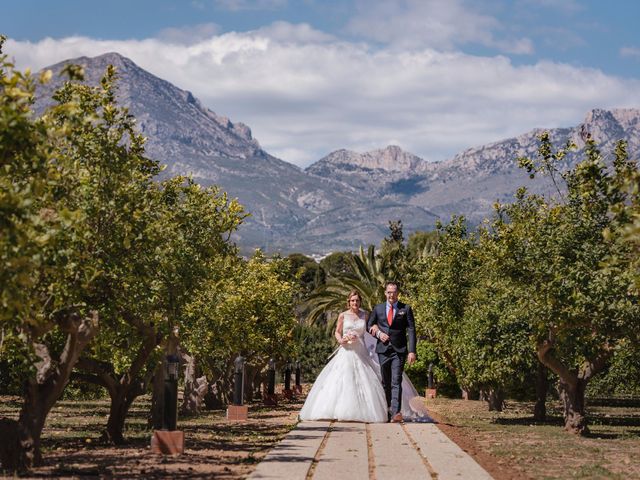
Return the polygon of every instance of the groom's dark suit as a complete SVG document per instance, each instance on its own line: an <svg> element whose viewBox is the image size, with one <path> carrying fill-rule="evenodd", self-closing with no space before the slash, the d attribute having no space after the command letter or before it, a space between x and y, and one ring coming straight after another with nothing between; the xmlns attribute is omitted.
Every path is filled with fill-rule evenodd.
<svg viewBox="0 0 640 480"><path fill-rule="evenodd" d="M370 314L367 325L368 332L375 325L390 337L388 342L384 343L378 339L376 349L378 354L382 377L383 385L389 409L389 415L392 416L401 411L402 389L402 375L407 354L416 352L416 337L413 313L411 307L401 302L397 302L391 326L387 318L387 302L377 305Z"/></svg>

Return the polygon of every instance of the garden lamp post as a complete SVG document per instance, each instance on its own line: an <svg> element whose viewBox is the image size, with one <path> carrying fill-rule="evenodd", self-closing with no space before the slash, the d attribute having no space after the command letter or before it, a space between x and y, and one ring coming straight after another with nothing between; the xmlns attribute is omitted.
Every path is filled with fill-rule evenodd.
<svg viewBox="0 0 640 480"><path fill-rule="evenodd" d="M244 393L244 377L245 359L240 355L237 356L234 362L234 386L233 405L243 405Z"/></svg>
<svg viewBox="0 0 640 480"><path fill-rule="evenodd" d="M288 361L285 366L285 370L284 372L285 376L284 381L285 386L285 390L290 390L291 378L291 374L292 370L291 367L291 363Z"/></svg>
<svg viewBox="0 0 640 480"><path fill-rule="evenodd" d="M151 448L154 453L168 455L184 454L184 432L176 430L177 424L178 384L179 364L179 357L175 355L168 355L165 357L164 380L164 385L162 403L162 426L161 430L154 430L151 442Z"/></svg>
<svg viewBox="0 0 640 480"><path fill-rule="evenodd" d="M271 357L268 364L268 395L275 395L275 386L276 368L276 364L275 360Z"/></svg>
<svg viewBox="0 0 640 480"><path fill-rule="evenodd" d="M245 359L239 354L234 361L234 387L232 405L229 405L227 409L227 419L234 421L242 421L248 419L248 406L243 405L244 391L244 377Z"/></svg>
<svg viewBox="0 0 640 480"><path fill-rule="evenodd" d="M178 383L179 359L176 355L166 355L164 383L163 414L162 430L167 430L171 431L176 430L177 423Z"/></svg>

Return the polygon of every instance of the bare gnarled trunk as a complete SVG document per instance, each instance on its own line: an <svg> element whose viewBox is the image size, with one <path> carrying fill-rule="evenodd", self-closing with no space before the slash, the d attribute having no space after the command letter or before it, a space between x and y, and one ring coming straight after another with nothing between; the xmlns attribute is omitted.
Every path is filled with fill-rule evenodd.
<svg viewBox="0 0 640 480"><path fill-rule="evenodd" d="M262 386L263 380L261 370L261 368L259 368L254 365L248 365L245 370L245 386L244 390L245 396L245 401L250 401L262 398Z"/></svg>
<svg viewBox="0 0 640 480"><path fill-rule="evenodd" d="M605 348L592 359L585 361L579 370L570 370L553 354L553 339L548 339L538 344L538 358L544 365L559 376L559 385L560 395L563 402L564 412L565 430L577 434L583 435L589 432L585 410L585 392L589 381L594 375L604 369L613 352L613 348Z"/></svg>
<svg viewBox="0 0 640 480"><path fill-rule="evenodd" d="M480 398L480 393L478 390L471 388L461 387L461 398L465 400L479 400Z"/></svg>
<svg viewBox="0 0 640 480"><path fill-rule="evenodd" d="M489 411L497 411L502 412L504 405L504 393L501 389L497 388L493 388L488 391L488 395L486 399L487 403L488 403Z"/></svg>
<svg viewBox="0 0 640 480"><path fill-rule="evenodd" d="M36 355L41 359L35 366L37 371L35 377L28 378L25 382L24 393L24 401L18 421L4 418L0 422L0 436L2 443L0 450L0 462L5 470L20 472L41 463L40 438L49 411L61 396L82 351L98 332L98 314L93 310L88 317L82 318L78 313L60 312L55 320L62 331L67 334L66 344L58 360L53 362L45 344L34 344Z"/></svg>
<svg viewBox="0 0 640 480"><path fill-rule="evenodd" d="M128 319L138 328L144 339L128 371L120 375L113 371L113 364L88 358L81 358L78 363L78 368L85 372L81 376L84 380L106 387L111 400L109 417L103 435L105 439L115 444L124 444L124 430L125 420L131 405L136 398L144 393L153 375L153 370L149 370L143 374L153 350L159 342L154 328L138 320Z"/></svg>
<svg viewBox="0 0 640 480"><path fill-rule="evenodd" d="M181 356L184 363L185 373L183 402L181 406L181 414L188 415L195 415L199 413L204 403L204 398L207 393L209 386L206 376L197 377L198 368L195 357L188 355L183 352Z"/></svg>
<svg viewBox="0 0 640 480"><path fill-rule="evenodd" d="M585 415L585 393L587 381L579 379L571 386L560 379L559 386L560 397L563 404L565 424L565 430L574 433L583 435L589 433L587 423L587 419Z"/></svg>

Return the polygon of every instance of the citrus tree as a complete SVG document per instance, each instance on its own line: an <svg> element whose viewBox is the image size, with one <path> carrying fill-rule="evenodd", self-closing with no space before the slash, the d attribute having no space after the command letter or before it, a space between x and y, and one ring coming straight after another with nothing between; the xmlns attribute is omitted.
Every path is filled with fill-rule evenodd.
<svg viewBox="0 0 640 480"><path fill-rule="evenodd" d="M297 294L296 284L288 280L290 266L286 259L268 259L258 250L248 261L238 258L225 264L224 273L208 283L194 295L187 311L189 327L182 336L181 344L189 354L195 357L200 365L199 370L217 384L218 403L227 403L232 392L233 363L239 354L246 360L249 390L258 388L260 383L259 374L271 358L283 362L296 356L293 331L297 323L294 310L294 300Z"/></svg>
<svg viewBox="0 0 640 480"><path fill-rule="evenodd" d="M85 172L62 147L66 137L92 125L92 120L79 111L77 99L71 99L55 108L48 117L34 118L30 110L34 92L35 81L30 74L16 71L1 51L4 38L0 37L0 262L0 318L2 333L0 344L0 361L12 368L14 378L21 378L23 403L18 420L4 419L0 420L0 431L3 441L0 457L3 467L9 470L22 470L41 461L40 437L48 412L61 395L80 354L98 331L98 314L82 300L82 292L94 282L99 270L90 260L87 250L93 233L86 224L87 212L82 206L59 204L59 198L67 193L66 180L73 177L77 185L84 186ZM44 72L40 81L47 81L51 73Z"/></svg>

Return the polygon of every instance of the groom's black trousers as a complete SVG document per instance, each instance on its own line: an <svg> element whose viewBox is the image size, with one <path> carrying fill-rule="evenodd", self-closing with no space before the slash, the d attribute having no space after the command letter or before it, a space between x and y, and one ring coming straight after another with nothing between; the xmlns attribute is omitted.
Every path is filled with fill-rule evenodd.
<svg viewBox="0 0 640 480"><path fill-rule="evenodd" d="M402 391L402 377L406 356L393 351L389 353L378 353L382 379L382 381L390 416L392 416L401 411Z"/></svg>

